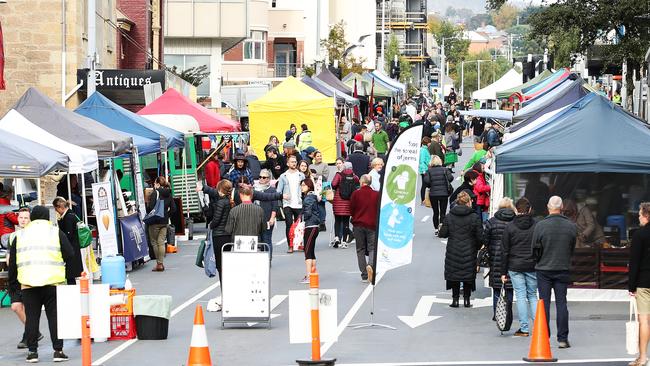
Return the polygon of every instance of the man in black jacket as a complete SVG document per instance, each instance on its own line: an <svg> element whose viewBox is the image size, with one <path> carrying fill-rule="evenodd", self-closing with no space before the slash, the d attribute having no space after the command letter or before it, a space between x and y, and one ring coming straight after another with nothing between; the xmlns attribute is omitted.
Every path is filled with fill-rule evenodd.
<svg viewBox="0 0 650 366"><path fill-rule="evenodd" d="M550 318L549 314L552 288L555 295L558 333L557 337L559 348L569 348L568 336L569 332L568 322L569 318L566 295L570 277L569 271L571 262L570 258L575 247L577 230L575 224L561 214L562 206L562 199L558 196L552 196L549 200L547 206L549 215L535 226L532 240L533 252L537 260L535 268L537 275L537 279L540 298L544 300L544 305L547 316L547 326Z"/></svg>
<svg viewBox="0 0 650 366"><path fill-rule="evenodd" d="M368 174L370 167L370 157L363 152L363 143L357 141L354 145L354 151L348 156L347 160L352 164L352 168L355 175L359 177L365 174Z"/></svg>
<svg viewBox="0 0 650 366"><path fill-rule="evenodd" d="M77 224L78 220L76 215L70 208L69 202L64 197L56 197L53 202L54 209L59 214L58 225L61 230L65 235L72 248L74 255L73 259L66 267L66 276L69 285L75 285L75 278L80 276L83 270L81 251L77 230Z"/></svg>
<svg viewBox="0 0 650 366"><path fill-rule="evenodd" d="M515 205L518 214L505 228L501 242L502 258L501 279L504 283L508 278L511 280L517 301L517 310L520 326L519 330L515 332L514 336L528 336L534 322L537 303L537 279L535 269L535 262L532 251L532 235L536 223L531 213L531 204L525 197L518 200ZM529 318L533 320L529 324Z"/></svg>

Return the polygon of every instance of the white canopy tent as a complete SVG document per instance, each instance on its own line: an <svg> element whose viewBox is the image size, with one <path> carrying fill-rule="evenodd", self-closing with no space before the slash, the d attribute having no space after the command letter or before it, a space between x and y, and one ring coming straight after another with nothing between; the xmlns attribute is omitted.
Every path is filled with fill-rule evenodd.
<svg viewBox="0 0 650 366"><path fill-rule="evenodd" d="M472 93L472 99L481 100L497 100L497 92L508 89L513 88L522 84L522 75L513 68L500 78L493 83L487 86Z"/></svg>
<svg viewBox="0 0 650 366"><path fill-rule="evenodd" d="M61 152L69 157L69 173L74 174L84 173L94 171L98 169L98 157L96 151L84 148L78 146L63 140L49 133L31 122L18 112L12 109L0 120L0 130L6 131L23 137L27 139L38 143L51 149Z"/></svg>
<svg viewBox="0 0 650 366"><path fill-rule="evenodd" d="M185 134L192 134L200 132L200 128L199 124L195 118L189 115L181 114L153 114L149 115L143 115L141 116L155 123L175 130L181 132Z"/></svg>

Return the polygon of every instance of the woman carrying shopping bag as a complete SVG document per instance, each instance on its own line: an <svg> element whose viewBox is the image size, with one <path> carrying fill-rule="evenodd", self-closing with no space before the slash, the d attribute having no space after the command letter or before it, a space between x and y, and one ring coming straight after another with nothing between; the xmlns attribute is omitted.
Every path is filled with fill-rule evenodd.
<svg viewBox="0 0 650 366"><path fill-rule="evenodd" d="M629 294L635 298L638 310L639 340L639 356L628 365L633 366L644 366L648 360L647 353L647 348L650 337L650 227L647 222L650 222L650 202L645 202L640 204L638 216L641 228L633 234L630 254L629 273Z"/></svg>

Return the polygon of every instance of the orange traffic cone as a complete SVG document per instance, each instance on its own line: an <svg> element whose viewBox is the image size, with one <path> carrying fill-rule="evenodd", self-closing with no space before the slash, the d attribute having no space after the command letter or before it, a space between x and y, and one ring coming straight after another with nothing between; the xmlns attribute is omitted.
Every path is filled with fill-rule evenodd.
<svg viewBox="0 0 650 366"><path fill-rule="evenodd" d="M523 360L529 362L557 362L557 358L553 358L550 347L549 332L548 333L547 320L544 306L544 302L541 298L538 302L534 325L532 338L528 357L524 357Z"/></svg>
<svg viewBox="0 0 650 366"><path fill-rule="evenodd" d="M201 305L197 305L195 313L194 322L192 333L189 356L187 366L212 366L212 364L208 344L204 320L203 313Z"/></svg>

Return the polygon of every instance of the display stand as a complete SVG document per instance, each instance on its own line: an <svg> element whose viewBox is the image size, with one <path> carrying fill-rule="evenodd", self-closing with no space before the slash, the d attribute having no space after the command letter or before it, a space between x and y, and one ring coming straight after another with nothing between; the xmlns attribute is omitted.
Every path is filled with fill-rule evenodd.
<svg viewBox="0 0 650 366"><path fill-rule="evenodd" d="M221 324L224 329L226 323L246 323L250 322L265 323L269 329L271 325L270 310L270 253L268 244L256 243L255 251L235 251L234 242L223 245L222 252L222 277L221 281L222 287L222 314ZM260 246L265 251L260 251Z"/></svg>

